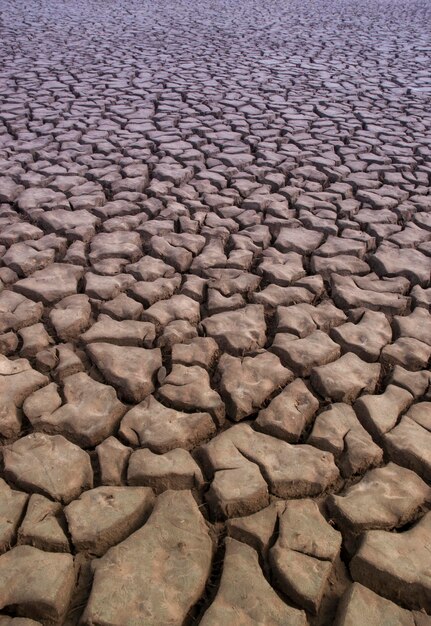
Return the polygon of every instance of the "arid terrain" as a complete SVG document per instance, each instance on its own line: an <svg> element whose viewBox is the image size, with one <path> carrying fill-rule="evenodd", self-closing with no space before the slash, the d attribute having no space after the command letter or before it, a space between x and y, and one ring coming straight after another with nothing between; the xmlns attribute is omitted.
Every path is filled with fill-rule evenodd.
<svg viewBox="0 0 431 626"><path fill-rule="evenodd" d="M426 0L0 0L0 626L431 626L431 4Z"/></svg>

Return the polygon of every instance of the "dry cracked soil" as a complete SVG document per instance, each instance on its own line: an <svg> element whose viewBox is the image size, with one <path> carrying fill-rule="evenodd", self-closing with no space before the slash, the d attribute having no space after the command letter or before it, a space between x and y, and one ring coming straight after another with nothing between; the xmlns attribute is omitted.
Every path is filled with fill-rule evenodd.
<svg viewBox="0 0 431 626"><path fill-rule="evenodd" d="M0 0L0 626L431 626L431 37L431 4L424 0L38 0Z"/></svg>

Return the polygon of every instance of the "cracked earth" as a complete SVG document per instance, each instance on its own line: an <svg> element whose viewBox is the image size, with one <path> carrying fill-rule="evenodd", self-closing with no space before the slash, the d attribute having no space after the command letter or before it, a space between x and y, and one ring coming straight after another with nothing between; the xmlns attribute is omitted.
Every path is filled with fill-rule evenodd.
<svg viewBox="0 0 431 626"><path fill-rule="evenodd" d="M431 146L430 3L419 0L163 1L3 0L1 5L0 78L0 626L431 626Z"/></svg>

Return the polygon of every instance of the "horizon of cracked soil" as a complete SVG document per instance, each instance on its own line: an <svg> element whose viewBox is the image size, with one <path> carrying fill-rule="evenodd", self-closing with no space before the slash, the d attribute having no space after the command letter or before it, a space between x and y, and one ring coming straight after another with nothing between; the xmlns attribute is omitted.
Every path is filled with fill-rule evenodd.
<svg viewBox="0 0 431 626"><path fill-rule="evenodd" d="M0 55L0 626L431 626L431 192L431 4L420 0L187 1L1 0Z"/></svg>

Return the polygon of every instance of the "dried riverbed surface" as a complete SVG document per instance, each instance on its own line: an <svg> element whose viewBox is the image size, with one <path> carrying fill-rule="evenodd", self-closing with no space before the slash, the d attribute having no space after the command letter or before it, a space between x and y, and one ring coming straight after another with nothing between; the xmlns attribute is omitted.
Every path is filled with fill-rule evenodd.
<svg viewBox="0 0 431 626"><path fill-rule="evenodd" d="M299 1L205 0L2 0L0 54L0 626L431 626L431 461L431 222L430 3L418 0L303 0Z"/></svg>

